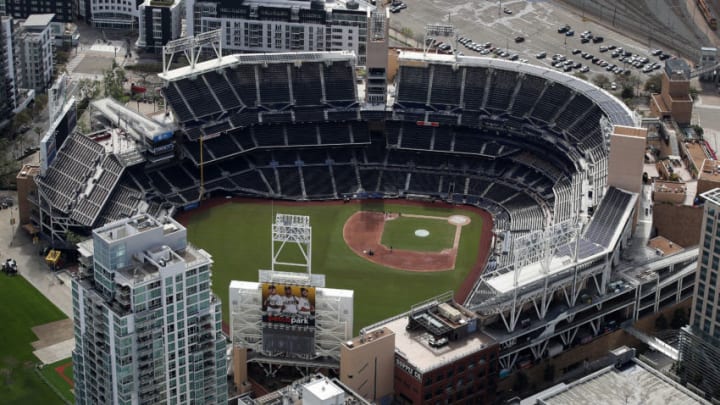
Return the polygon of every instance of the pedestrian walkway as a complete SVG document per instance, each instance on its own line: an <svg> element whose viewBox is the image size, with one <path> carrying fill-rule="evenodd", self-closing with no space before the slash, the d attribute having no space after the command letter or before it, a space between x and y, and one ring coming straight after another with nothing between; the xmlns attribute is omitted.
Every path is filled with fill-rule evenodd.
<svg viewBox="0 0 720 405"><path fill-rule="evenodd" d="M70 276L63 272L54 272L50 270L39 253L40 246L34 244L25 231L19 228L17 206L7 209L0 210L0 260L4 261L8 258L13 258L17 262L19 274L26 278L32 285L69 317L72 318L72 300ZM15 224L11 226L11 218L14 219Z"/></svg>

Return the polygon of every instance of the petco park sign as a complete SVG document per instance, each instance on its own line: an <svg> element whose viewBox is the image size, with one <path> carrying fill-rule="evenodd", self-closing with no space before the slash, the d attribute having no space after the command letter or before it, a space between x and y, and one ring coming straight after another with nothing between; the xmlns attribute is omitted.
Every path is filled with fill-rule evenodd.
<svg viewBox="0 0 720 405"><path fill-rule="evenodd" d="M422 381L422 374L417 370L415 368L408 364L404 361L397 357L395 359L396 366L419 381Z"/></svg>

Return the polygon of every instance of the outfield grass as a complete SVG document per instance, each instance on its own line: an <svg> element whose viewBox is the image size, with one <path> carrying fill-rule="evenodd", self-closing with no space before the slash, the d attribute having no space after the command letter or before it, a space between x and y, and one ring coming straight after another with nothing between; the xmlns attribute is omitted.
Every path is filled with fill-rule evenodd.
<svg viewBox="0 0 720 405"><path fill-rule="evenodd" d="M381 243L387 247L391 246L395 249L401 249L428 252L439 252L445 249L452 248L456 229L456 226L448 223L447 220L442 220L426 218L411 218L406 215L385 222L382 236ZM429 235L425 237L420 237L415 235L415 230L423 229L428 231Z"/></svg>
<svg viewBox="0 0 720 405"><path fill-rule="evenodd" d="M40 371L50 383L62 394L65 399L71 403L75 403L75 398L73 392L71 391L73 387L62 377L58 373L55 369L60 366L67 365L63 371L64 376L72 380L73 376L72 359L68 358L46 366Z"/></svg>
<svg viewBox="0 0 720 405"><path fill-rule="evenodd" d="M9 277L0 274L0 324L5 331L0 336L0 401L4 404L54 404L59 402L59 398L42 380L34 370L38 360L32 353L33 349L30 343L38 339L30 328L39 325L67 318L64 314L23 278L19 276Z"/></svg>
<svg viewBox="0 0 720 405"><path fill-rule="evenodd" d="M410 305L435 295L456 289L464 280L477 258L482 219L472 211L461 211L472 219L463 229L455 271L428 273L416 273L386 268L369 262L353 253L345 244L342 235L342 228L348 217L358 210L387 210L382 204L357 204L290 206L274 206L270 201L266 203L230 203L199 212L190 218L188 224L188 238L193 244L206 250L213 255L213 290L223 301L223 320L228 321L228 288L231 280L258 281L258 269L269 269L271 261L271 224L276 212L310 216L313 233L312 272L326 274L326 287L355 290L354 333L362 327L409 309ZM441 216L448 216L459 211L451 209L409 206L402 206L402 213ZM393 205L393 211L400 206Z"/></svg>

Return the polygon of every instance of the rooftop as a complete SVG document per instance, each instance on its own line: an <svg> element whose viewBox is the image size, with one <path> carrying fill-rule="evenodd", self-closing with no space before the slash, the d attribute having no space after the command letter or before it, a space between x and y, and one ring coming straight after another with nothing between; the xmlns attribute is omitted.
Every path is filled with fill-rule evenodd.
<svg viewBox="0 0 720 405"><path fill-rule="evenodd" d="M661 251L665 256L673 254L682 251L684 248L680 246L666 238L662 236L658 236L648 241L648 248L655 249Z"/></svg>
<svg viewBox="0 0 720 405"><path fill-rule="evenodd" d="M720 182L720 162L715 160L705 159L702 165L698 178L699 180L703 180L716 182Z"/></svg>
<svg viewBox="0 0 720 405"><path fill-rule="evenodd" d="M43 28L49 25L52 21L55 15L53 14L33 14L29 15L22 25L23 27L28 28Z"/></svg>
<svg viewBox="0 0 720 405"><path fill-rule="evenodd" d="M425 330L406 330L410 320L408 316L399 316L375 325L379 327L367 333L372 333L378 329L387 328L395 334L395 342L396 352L400 355L411 365L421 373L425 373L452 362L483 350L496 343L492 338L482 332L476 332L463 339L452 341L441 347L433 348L429 346L428 340L431 336Z"/></svg>
<svg viewBox="0 0 720 405"><path fill-rule="evenodd" d="M678 58L674 58L666 60L665 65L665 71L668 76L672 79L677 80L689 80L690 74L690 67L684 59Z"/></svg>
<svg viewBox="0 0 720 405"><path fill-rule="evenodd" d="M607 367L569 384L559 384L528 399L521 401L523 405L543 404L552 405L572 405L597 404L612 405L655 404L708 404L704 400L639 360L633 359L630 365L620 370L612 366Z"/></svg>
<svg viewBox="0 0 720 405"><path fill-rule="evenodd" d="M102 227L93 232L109 243L110 242L122 239L137 234L145 232L162 227L165 234L177 231L183 228L179 223L167 217L161 218L156 218L150 215L144 214L129 218L117 221Z"/></svg>

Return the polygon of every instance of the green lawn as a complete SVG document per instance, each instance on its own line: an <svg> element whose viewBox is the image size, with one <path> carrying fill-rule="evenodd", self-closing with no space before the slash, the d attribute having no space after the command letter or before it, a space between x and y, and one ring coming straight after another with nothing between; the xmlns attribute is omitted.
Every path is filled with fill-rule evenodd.
<svg viewBox="0 0 720 405"><path fill-rule="evenodd" d="M75 403L75 397L71 390L72 386L62 377L58 373L55 369L61 366L67 365L62 372L64 376L71 380L73 379L72 358L67 358L50 365L45 366L41 371L41 372L50 383L62 394L65 399L71 403Z"/></svg>
<svg viewBox="0 0 720 405"><path fill-rule="evenodd" d="M64 314L23 278L19 276L10 277L0 274L0 324L6 333L0 334L0 396L2 404L54 404L59 402L58 396L42 380L36 373L34 369L39 360L32 354L33 349L30 343L38 339L30 328L34 326L67 318Z"/></svg>
<svg viewBox="0 0 720 405"><path fill-rule="evenodd" d="M381 243L387 247L391 246L395 249L400 249L429 252L438 252L444 249L452 248L456 227L443 220L424 218L411 218L406 215L385 222ZM421 229L427 230L430 234L425 237L416 236L415 231Z"/></svg>
<svg viewBox="0 0 720 405"><path fill-rule="evenodd" d="M228 321L228 288L231 280L258 281L258 269L269 269L271 260L271 224L276 212L310 216L313 233L312 272L326 274L326 287L355 290L354 331L405 310L412 304L450 290L456 290L476 261L482 221L480 217L471 211L461 211L472 219L463 229L455 271L432 273L415 273L385 268L371 263L355 254L346 246L342 237L342 228L348 217L358 210L386 210L385 205L372 203L331 205L295 206L279 206L268 203L229 203L193 215L187 224L189 240L195 245L204 249L213 255L213 289L223 301L223 319ZM448 216L460 210L404 206L402 213L442 216Z"/></svg>

